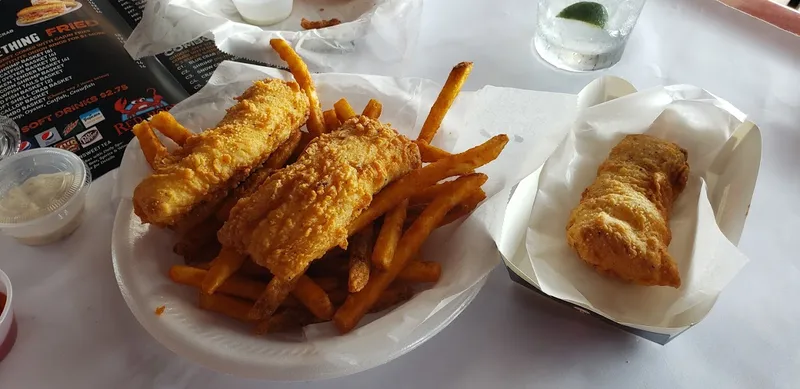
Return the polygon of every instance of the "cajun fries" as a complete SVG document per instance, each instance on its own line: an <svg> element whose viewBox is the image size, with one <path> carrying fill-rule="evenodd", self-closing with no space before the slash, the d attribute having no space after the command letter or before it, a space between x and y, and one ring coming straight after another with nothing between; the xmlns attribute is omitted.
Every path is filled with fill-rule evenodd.
<svg viewBox="0 0 800 389"><path fill-rule="evenodd" d="M179 123L177 121L170 113L163 111L153 116L150 120L150 125L175 142L178 146L183 146L189 138L193 136L193 133Z"/></svg>
<svg viewBox="0 0 800 389"><path fill-rule="evenodd" d="M289 68L298 83L308 98L310 107L307 125L308 130L312 135L317 136L324 132L324 123L320 104L314 84L306 64L302 60L286 41L281 39L271 39L270 44L283 60L287 62Z"/></svg>
<svg viewBox="0 0 800 389"><path fill-rule="evenodd" d="M363 116L366 116L372 119L378 119L382 112L382 104L377 100L371 99L365 107L362 113Z"/></svg>
<svg viewBox="0 0 800 389"><path fill-rule="evenodd" d="M319 151L319 142L338 137L358 136L347 132L348 125L375 126L383 110L382 102L371 98L359 116L343 97L325 111L320 105L315 86L303 61L286 42L275 38L269 43L287 63L299 86L309 100L307 132L296 129L261 165L247 172L248 176L209 207L213 211L182 231L174 250L193 265L175 265L169 270L171 281L198 289L199 308L226 316L252 326L256 335L298 330L307 325L331 321L342 334L353 330L365 314L385 310L412 298L416 285L436 283L443 276L440 262L420 260L420 248L435 229L461 219L473 212L487 196L481 187L489 177L474 170L498 158L509 138L502 134L468 150L453 154L430 144L471 70L472 63L462 63L454 67L428 116L416 141L403 138L410 148L419 149L420 158L407 174L386 180L386 186L375 189L376 193L345 221L347 240L325 247L327 253L289 275L273 272L259 264L259 257L217 236L222 224L236 217L240 204L261 195L260 189L279 179L284 172L302 165L304 156ZM148 162L154 167L170 156L153 131L153 127L180 145L186 143L193 135L165 112L133 128ZM289 190L276 200L279 205L297 192ZM332 183L318 183L322 189ZM391 131L390 136L402 137ZM300 157L302 162L292 165Z"/></svg>
<svg viewBox="0 0 800 389"><path fill-rule="evenodd" d="M433 105L424 123L419 135L418 140L430 143L438 130L447 112L452 105L471 71L473 65L472 62L461 62L453 68L445 84Z"/></svg>
<svg viewBox="0 0 800 389"><path fill-rule="evenodd" d="M370 275L370 258L374 244L373 235L373 225L370 224L352 237L350 245L350 260L349 265L348 288L349 292L354 293L360 291L366 284Z"/></svg>
<svg viewBox="0 0 800 389"><path fill-rule="evenodd" d="M356 116L356 114L352 107L347 100L343 98L338 101L334 104L334 108L336 115L340 122L344 122L347 120Z"/></svg>

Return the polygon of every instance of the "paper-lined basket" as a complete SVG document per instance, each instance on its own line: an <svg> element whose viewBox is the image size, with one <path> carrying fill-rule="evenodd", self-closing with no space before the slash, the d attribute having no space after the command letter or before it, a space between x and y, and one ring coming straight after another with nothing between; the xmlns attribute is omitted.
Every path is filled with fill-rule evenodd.
<svg viewBox="0 0 800 389"><path fill-rule="evenodd" d="M705 317L723 289L748 260L736 247L742 231L757 177L761 154L761 141L759 129L732 105L701 89L684 85L666 87L637 92L627 81L607 76L593 82L578 95L579 114L571 130L542 167L519 183L509 201L502 233L498 245L512 279L547 296L575 307L578 311L604 319L642 337L664 344ZM669 250L678 263L683 281L681 288L633 286L603 277L582 262L567 244L565 229L570 210L578 204L581 192L594 180L597 167L621 138L630 133L646 133L675 142L688 150L691 172L689 184L676 203L669 221L673 236Z"/></svg>
<svg viewBox="0 0 800 389"><path fill-rule="evenodd" d="M289 42L298 54L302 56L312 72L334 72L367 73L369 69L381 68L384 75L401 75L416 45L422 8L422 0L367 0L333 1L294 0L293 10L288 19L271 26L258 26L245 22L231 0L149 0L146 4L142 19L126 42L125 47L134 59L155 55L202 37L211 39L222 52L279 68L283 63L269 46L270 39L280 38ZM339 19L342 24L320 29L304 30L300 23L302 18L313 20Z"/></svg>

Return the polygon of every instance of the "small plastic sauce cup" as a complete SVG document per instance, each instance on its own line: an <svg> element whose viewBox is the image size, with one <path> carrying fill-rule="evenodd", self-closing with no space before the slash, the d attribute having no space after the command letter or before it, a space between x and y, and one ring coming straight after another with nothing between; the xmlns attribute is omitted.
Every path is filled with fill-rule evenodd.
<svg viewBox="0 0 800 389"><path fill-rule="evenodd" d="M56 148L42 148L19 153L0 162L0 230L24 244L31 245L45 245L61 240L75 231L82 221L86 197L91 181L91 173L83 161L74 153Z"/></svg>
<svg viewBox="0 0 800 389"><path fill-rule="evenodd" d="M13 297L11 282L5 273L0 270L0 362L8 355L16 340L17 334L17 327L12 307Z"/></svg>
<svg viewBox="0 0 800 389"><path fill-rule="evenodd" d="M292 11L293 4L293 0L232 0L235 6L242 17L248 23L261 26L266 26L278 23L289 17Z"/></svg>

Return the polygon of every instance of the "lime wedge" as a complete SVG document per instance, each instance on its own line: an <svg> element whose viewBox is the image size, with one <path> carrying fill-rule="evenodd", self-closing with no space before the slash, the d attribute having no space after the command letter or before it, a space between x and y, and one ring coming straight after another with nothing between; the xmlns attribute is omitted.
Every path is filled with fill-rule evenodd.
<svg viewBox="0 0 800 389"><path fill-rule="evenodd" d="M596 2L582 1L568 6L561 11L557 16L559 18L581 21L603 29L608 19L608 12L604 5Z"/></svg>

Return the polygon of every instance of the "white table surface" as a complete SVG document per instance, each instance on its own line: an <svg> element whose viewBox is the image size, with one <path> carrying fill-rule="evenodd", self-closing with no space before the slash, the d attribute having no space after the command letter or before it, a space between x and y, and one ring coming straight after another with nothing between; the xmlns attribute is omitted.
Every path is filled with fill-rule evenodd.
<svg viewBox="0 0 800 389"><path fill-rule="evenodd" d="M245 380L219 374L179 358L152 339L133 318L119 293L112 270L109 244L114 211L110 202L113 174L106 175L92 186L88 211L91 222L83 225L68 241L44 248L29 248L0 237L0 266L13 280L20 335L10 356L0 364L0 389L170 388L489 388L574 388L699 388L796 388L800 383L800 278L798 249L800 180L800 39L710 0L650 0L620 64L607 72L630 79L639 89L660 84L690 83L706 88L747 112L763 131L764 157L749 218L740 246L752 260L725 291L706 320L665 346L660 346L597 322L513 284L500 266L472 305L450 327L416 350L388 364L353 376L320 382L280 383ZM417 57L409 73L442 81L453 64L467 59L476 63L466 88L475 89L485 84L573 93L599 74L576 75L552 71L530 53L530 39L534 31L535 1L433 0L426 2Z"/></svg>

